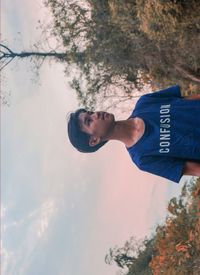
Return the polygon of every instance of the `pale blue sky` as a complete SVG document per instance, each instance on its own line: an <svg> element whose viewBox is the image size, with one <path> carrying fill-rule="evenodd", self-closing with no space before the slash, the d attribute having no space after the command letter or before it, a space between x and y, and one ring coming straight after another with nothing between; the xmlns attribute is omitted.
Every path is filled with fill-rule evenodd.
<svg viewBox="0 0 200 275"><path fill-rule="evenodd" d="M64 67L58 64L43 64L40 73L40 82L35 84L31 81L32 75L30 61L17 62L13 61L4 71L6 79L1 88L11 92L10 107L2 106L1 128L2 192L2 229L3 275L44 275L109 275L116 274L116 267L109 266L104 263L104 258L110 247L117 245L121 246L133 235L140 238L150 234L157 223L163 220L166 214L166 206L169 198L180 191L183 181L178 185L158 177L141 172L132 163L122 144L115 142L108 144L96 154L89 155L81 154L72 148L67 138L65 117L68 112L72 111L78 107L75 94L70 88L63 73ZM40 0L31 1L19 0L2 0L2 27L3 37L12 49L30 49L40 36L40 30L36 29L38 19L48 18L48 11L43 7ZM133 109L134 102L129 102ZM128 110L125 118L129 115Z"/></svg>

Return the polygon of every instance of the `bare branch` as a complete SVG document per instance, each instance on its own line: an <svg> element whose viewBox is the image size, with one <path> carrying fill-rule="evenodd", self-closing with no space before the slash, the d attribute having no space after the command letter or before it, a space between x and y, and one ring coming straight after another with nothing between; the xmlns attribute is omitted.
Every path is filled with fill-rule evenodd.
<svg viewBox="0 0 200 275"><path fill-rule="evenodd" d="M0 43L0 47L2 47L9 51L12 55L13 53L13 51L11 50L6 46Z"/></svg>
<svg viewBox="0 0 200 275"><path fill-rule="evenodd" d="M15 57L16 56L13 57L5 64L0 68L0 71L2 71L2 69L8 65Z"/></svg>
<svg viewBox="0 0 200 275"><path fill-rule="evenodd" d="M178 64L175 64L174 66L177 70L178 71L185 76L185 77L190 79L194 81L195 82L196 82L200 83L200 76L196 75L192 70L188 68L184 68L184 67Z"/></svg>
<svg viewBox="0 0 200 275"><path fill-rule="evenodd" d="M0 60L5 58L5 55L1 55L3 56L0 56Z"/></svg>

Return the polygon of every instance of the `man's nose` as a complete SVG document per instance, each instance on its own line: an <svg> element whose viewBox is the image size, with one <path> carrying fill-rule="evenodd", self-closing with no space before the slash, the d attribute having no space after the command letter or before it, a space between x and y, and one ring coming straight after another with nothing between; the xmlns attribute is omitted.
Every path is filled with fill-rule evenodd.
<svg viewBox="0 0 200 275"><path fill-rule="evenodd" d="M95 112L91 115L96 119L99 119L100 117L100 112Z"/></svg>

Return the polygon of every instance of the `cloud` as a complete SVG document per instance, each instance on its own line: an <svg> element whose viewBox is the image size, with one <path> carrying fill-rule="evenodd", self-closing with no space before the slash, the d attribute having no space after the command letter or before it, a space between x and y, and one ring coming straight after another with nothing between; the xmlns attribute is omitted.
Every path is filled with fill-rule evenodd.
<svg viewBox="0 0 200 275"><path fill-rule="evenodd" d="M43 204L41 207L40 216L38 222L38 227L37 234L39 238L42 238L47 230L49 225L49 223L51 219L55 214L56 213L56 209L55 204L53 200L49 200L44 203Z"/></svg>
<svg viewBox="0 0 200 275"><path fill-rule="evenodd" d="M10 251L4 248L3 246L2 239L1 242L1 260L2 274L6 274L6 270L7 270L12 258L14 257L14 251Z"/></svg>
<svg viewBox="0 0 200 275"><path fill-rule="evenodd" d="M1 202L1 219L5 217L6 209L6 208Z"/></svg>
<svg viewBox="0 0 200 275"><path fill-rule="evenodd" d="M29 266L38 247L40 247L48 237L48 232L51 222L52 224L57 212L57 208L53 199L48 199L37 209L36 209L27 215L27 217L22 220L18 222L14 221L10 226L15 228L10 228L9 234L13 234L17 231L22 235L23 233L23 238L17 243L12 242L12 247L6 247L7 243L6 239L10 236L6 236L6 232L4 232L5 237L2 245L3 261L3 273L8 275L19 274L27 274L26 271ZM6 225L5 228L9 228Z"/></svg>

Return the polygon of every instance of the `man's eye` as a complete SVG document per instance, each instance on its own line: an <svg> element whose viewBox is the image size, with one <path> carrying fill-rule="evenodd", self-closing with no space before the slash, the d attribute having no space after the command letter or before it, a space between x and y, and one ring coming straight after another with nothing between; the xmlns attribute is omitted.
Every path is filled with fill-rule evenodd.
<svg viewBox="0 0 200 275"><path fill-rule="evenodd" d="M90 119L88 119L87 122L88 125L90 125L92 120Z"/></svg>
<svg viewBox="0 0 200 275"><path fill-rule="evenodd" d="M88 117L85 121L85 124L88 126L90 123L90 119Z"/></svg>

